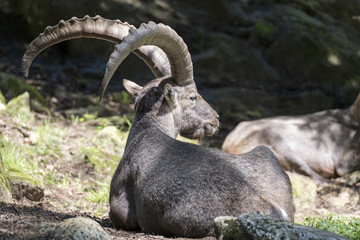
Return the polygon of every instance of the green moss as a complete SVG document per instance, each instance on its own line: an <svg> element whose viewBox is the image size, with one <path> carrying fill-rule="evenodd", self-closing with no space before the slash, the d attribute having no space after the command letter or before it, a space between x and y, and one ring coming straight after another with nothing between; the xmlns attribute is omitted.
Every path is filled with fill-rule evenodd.
<svg viewBox="0 0 360 240"><path fill-rule="evenodd" d="M269 40L273 39L275 32L275 28L273 23L267 22L262 19L258 19L256 23L255 24L255 28L257 31L260 37L264 39Z"/></svg>
<svg viewBox="0 0 360 240"><path fill-rule="evenodd" d="M111 175L122 157L125 146L128 133L120 131L120 130L113 126L107 126L97 133L95 137L92 138L90 142L87 140L86 144L81 148L79 153L83 156L83 158L91 164L91 166L100 171L106 171Z"/></svg>
<svg viewBox="0 0 360 240"><path fill-rule="evenodd" d="M303 223L305 226L309 226L317 228L324 230L330 231L343 236L349 239L357 240L360 239L360 218L350 217L344 217L332 214L329 214L323 217L307 217Z"/></svg>
<svg viewBox="0 0 360 240"><path fill-rule="evenodd" d="M317 186L315 182L307 177L301 175L295 174L289 174L292 186L294 202L296 210L297 209L312 208L314 204L317 193Z"/></svg>
<svg viewBox="0 0 360 240"><path fill-rule="evenodd" d="M84 159L90 163L90 165L100 171L109 171L109 174L115 168L119 162L121 158L121 156L109 153L97 147L93 146L87 146L81 149L83 156L84 154Z"/></svg>
<svg viewBox="0 0 360 240"><path fill-rule="evenodd" d="M252 239L244 230L240 227L239 223L235 220L226 220L224 223L228 225L222 230L221 240L226 240L245 239Z"/></svg>
<svg viewBox="0 0 360 240"><path fill-rule="evenodd" d="M6 106L6 107L2 112L2 114L16 118L16 119L22 123L26 124L29 122L33 122L33 118L34 118L33 114L30 110L30 96L28 92L24 92L18 96L9 101L9 102Z"/></svg>

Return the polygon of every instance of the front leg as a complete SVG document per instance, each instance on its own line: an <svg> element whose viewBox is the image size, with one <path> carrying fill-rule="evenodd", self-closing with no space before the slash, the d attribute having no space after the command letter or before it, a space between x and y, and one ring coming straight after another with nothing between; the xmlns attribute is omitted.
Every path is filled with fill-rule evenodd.
<svg viewBox="0 0 360 240"><path fill-rule="evenodd" d="M121 193L116 193L110 194L110 208L109 217L115 228L120 228L126 230L138 230L139 228L138 219L137 221L135 205L131 198L126 192L126 190L124 191L119 192Z"/></svg>
<svg viewBox="0 0 360 240"><path fill-rule="evenodd" d="M298 169L303 172L307 175L309 176L319 183L328 183L329 181L330 180L326 179L313 170L307 163L300 158L298 157L287 157L288 162L293 166L297 166Z"/></svg>
<svg viewBox="0 0 360 240"><path fill-rule="evenodd" d="M109 199L110 207L109 217L115 228L121 228L125 230L138 230L139 228L138 220L136 214L136 210L134 198L134 188L133 179L130 173L129 167L125 164L126 160L122 160L118 166L115 172L111 182L110 189L110 195Z"/></svg>

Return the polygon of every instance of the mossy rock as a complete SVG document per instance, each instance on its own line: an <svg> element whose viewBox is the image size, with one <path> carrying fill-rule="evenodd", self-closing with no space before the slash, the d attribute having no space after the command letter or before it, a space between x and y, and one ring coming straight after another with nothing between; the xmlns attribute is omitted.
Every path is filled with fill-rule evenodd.
<svg viewBox="0 0 360 240"><path fill-rule="evenodd" d="M34 185L26 181L12 180L10 182L11 190L11 194L13 198L17 199L21 199L24 197L32 201L40 201L44 196L44 190L41 186Z"/></svg>
<svg viewBox="0 0 360 240"><path fill-rule="evenodd" d="M220 84L229 84L241 86L245 85L252 86L256 86L261 83L266 82L277 82L279 77L272 67L264 60L261 51L257 49L245 41L238 39L222 33L211 32L204 35L203 39L204 45L202 53L199 57L193 59L194 63L194 68L201 72L208 74L210 69L211 69L210 73L215 73L218 77L210 77L203 81L205 82L198 81L199 84L211 84L216 86ZM233 54L235 53L242 53L240 54Z"/></svg>
<svg viewBox="0 0 360 240"><path fill-rule="evenodd" d="M237 218L231 217L218 217L214 220L217 228L217 236L219 240L230 240L237 239L241 240L254 239L270 240L281 239L292 239L315 240L325 239L346 240L346 238L331 232L301 225L290 222L276 220L268 216L264 216L257 214L243 214Z"/></svg>
<svg viewBox="0 0 360 240"><path fill-rule="evenodd" d="M315 181L309 177L305 176L295 173L287 172L290 178L292 186L294 202L296 210L297 209L311 209L315 207L315 203L317 195L317 185Z"/></svg>
<svg viewBox="0 0 360 240"><path fill-rule="evenodd" d="M10 100L3 112L4 115L13 117L20 116L25 120L29 121L33 116L30 109L30 96L28 92L25 92Z"/></svg>
<svg viewBox="0 0 360 240"><path fill-rule="evenodd" d="M0 202L10 202L11 200L12 195L11 194L10 185L7 176L5 175L5 171L1 157L0 158Z"/></svg>
<svg viewBox="0 0 360 240"><path fill-rule="evenodd" d="M30 95L30 101L31 107L36 108L36 110L40 110L45 112L50 113L50 112L45 100L39 92L25 81L23 78L20 78L14 75L2 72L0 72L0 90L4 93L6 93L6 97L9 98L14 98L19 95L23 94L24 92L28 92Z"/></svg>
<svg viewBox="0 0 360 240"><path fill-rule="evenodd" d="M287 5L276 5L272 14L273 19L275 19L276 23L282 25L282 31L271 46L265 52L266 58L281 75L291 81L286 84L298 87L305 87L308 85L320 85L325 84L333 86L341 86L344 82L354 78L360 75L358 52L358 44L360 37L354 27L355 23L351 26L340 21L332 11L330 16L326 16L327 21L324 21L325 16L321 9L326 7L325 1L321 3L304 7L289 4ZM341 1L344 3L353 1Z"/></svg>
<svg viewBox="0 0 360 240"><path fill-rule="evenodd" d="M22 172L8 171L5 174L7 178L10 182L13 181L20 181L27 182L31 184L36 186L40 186L41 184L40 182L36 180L32 177L27 174Z"/></svg>
<svg viewBox="0 0 360 240"><path fill-rule="evenodd" d="M110 240L111 238L107 232L102 228L100 224L90 219L82 217L75 217L77 218L72 218L64 220L64 221L57 225L53 234L51 238L54 239L79 239Z"/></svg>
<svg viewBox="0 0 360 240"><path fill-rule="evenodd" d="M20 199L24 197L32 201L40 201L44 196L44 190L39 181L34 180L32 177L25 173L20 172L8 171L4 171L2 175L0 175L0 183L1 181L5 184L2 184L6 191L10 198ZM0 193L0 200L2 194ZM0 191L1 192L1 188Z"/></svg>
<svg viewBox="0 0 360 240"><path fill-rule="evenodd" d="M79 151L84 157L92 166L98 170L103 171L107 171L110 173L114 170L119 162L123 154L123 150L125 147L127 136L127 132L122 132L114 126L108 126L98 132L96 136L91 139L91 144L84 147Z"/></svg>
<svg viewBox="0 0 360 240"><path fill-rule="evenodd" d="M6 105L6 100L1 91L0 92L0 104L5 105Z"/></svg>
<svg viewBox="0 0 360 240"><path fill-rule="evenodd" d="M81 152L84 156L85 160L89 162L91 166L100 171L107 171L110 173L116 166L119 162L121 158L121 156L109 153L99 148L91 146L87 146L83 148L82 147Z"/></svg>

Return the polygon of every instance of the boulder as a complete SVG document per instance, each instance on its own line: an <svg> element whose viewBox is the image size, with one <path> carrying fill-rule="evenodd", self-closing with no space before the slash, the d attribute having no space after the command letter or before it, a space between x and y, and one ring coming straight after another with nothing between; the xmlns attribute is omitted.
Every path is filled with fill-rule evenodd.
<svg viewBox="0 0 360 240"><path fill-rule="evenodd" d="M60 223L56 226L54 232L48 234L48 236L54 239L82 239L103 240L110 240L111 238L109 234L100 226L100 224L90 219L82 217L73 218L67 219Z"/></svg>
<svg viewBox="0 0 360 240"><path fill-rule="evenodd" d="M316 206L317 195L318 185L313 179L307 176L301 175L297 173L289 172L287 172L288 175L290 179L292 185L294 202L295 206L295 209L301 209L302 211L309 210L309 212L313 211L313 210ZM295 217L295 221L303 221L303 219L296 219Z"/></svg>
<svg viewBox="0 0 360 240"><path fill-rule="evenodd" d="M278 82L280 79L277 73L264 58L262 52L258 49L250 44L246 41L233 37L223 33L210 32L203 36L204 48L200 54L194 55L193 59L194 63L194 68L199 73L209 74L209 77L203 82L197 80L198 84L214 85L225 84L236 86L240 86L244 85L253 86L267 82Z"/></svg>
<svg viewBox="0 0 360 240"><path fill-rule="evenodd" d="M9 102L7 105L5 111L4 109L5 114L13 117L18 116L22 116L26 119L30 119L32 114L30 110L30 96L28 92L24 92L18 96L9 101Z"/></svg>
<svg viewBox="0 0 360 240"><path fill-rule="evenodd" d="M242 239L266 240L287 239L318 240L322 239L341 240L346 240L346 238L331 232L301 225L289 222L280 222L269 217L256 214L250 215L245 214L237 218L233 217L219 217L215 219L215 224L217 228L217 237L219 240Z"/></svg>
<svg viewBox="0 0 360 240"><path fill-rule="evenodd" d="M42 96L36 89L26 82L24 78L21 78L14 75L2 72L0 72L0 91L7 94L5 94L6 99L11 99L26 92L28 92L30 96L31 101L30 99L29 102L32 106L34 101L38 102L39 103L33 105L35 105L41 107L44 112L49 112L45 99Z"/></svg>

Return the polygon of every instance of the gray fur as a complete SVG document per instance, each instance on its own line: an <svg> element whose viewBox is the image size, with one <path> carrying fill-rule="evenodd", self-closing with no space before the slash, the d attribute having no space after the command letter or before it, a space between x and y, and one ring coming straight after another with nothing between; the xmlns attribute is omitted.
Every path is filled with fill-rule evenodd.
<svg viewBox="0 0 360 240"><path fill-rule="evenodd" d="M288 116L276 117L252 121L241 122L226 138L222 147L223 150L229 153L236 154L247 152L259 145L263 145L268 147L274 151L282 166L285 170L294 171L308 175L320 181L326 181L326 179L341 176L356 170L360 170L360 93L355 102L347 109L334 109L301 116Z"/></svg>
<svg viewBox="0 0 360 240"><path fill-rule="evenodd" d="M199 237L210 236L215 234L213 219L218 216L229 215L237 216L243 213L257 213L271 216L277 219L293 221L294 213L291 185L288 177L271 151L264 147L259 147L248 153L239 156L231 155L217 150L181 142L174 139L179 133L188 137L196 138L214 134L219 124L217 114L198 93L194 84L179 87L170 79L164 78L155 80L146 85L136 96L136 115L131 128L123 157L118 166L112 180L110 190L110 218L115 227L130 230L140 229L144 232L162 234L168 236ZM125 87L130 84L124 83ZM135 86L131 85L132 91Z"/></svg>

